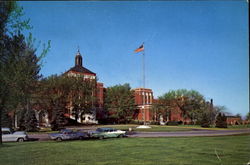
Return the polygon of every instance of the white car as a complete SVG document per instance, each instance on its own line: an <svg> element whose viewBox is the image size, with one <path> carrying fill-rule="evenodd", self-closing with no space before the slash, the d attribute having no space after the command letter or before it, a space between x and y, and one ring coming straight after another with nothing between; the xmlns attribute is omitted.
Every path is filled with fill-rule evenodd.
<svg viewBox="0 0 250 165"><path fill-rule="evenodd" d="M101 128L97 128L97 130L95 131L91 131L89 132L89 136L93 138L97 138L101 139L108 138L117 137L119 138L126 137L126 131L118 130L117 130L114 128L107 128L103 127Z"/></svg>
<svg viewBox="0 0 250 165"><path fill-rule="evenodd" d="M12 129L8 128L2 128L2 138L3 142L15 141L20 142L26 141L28 140L28 136L27 136L26 132L22 131L18 131L14 132L10 130Z"/></svg>

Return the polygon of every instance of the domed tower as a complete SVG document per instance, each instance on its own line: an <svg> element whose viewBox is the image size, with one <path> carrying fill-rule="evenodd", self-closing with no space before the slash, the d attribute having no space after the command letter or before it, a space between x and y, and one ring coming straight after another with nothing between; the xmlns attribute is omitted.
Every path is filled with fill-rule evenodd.
<svg viewBox="0 0 250 165"><path fill-rule="evenodd" d="M78 75L79 77L79 75L84 77L84 79L92 79L92 80L96 79L96 74L93 72L84 67L83 66L83 59L79 50L79 47L75 56L75 63L74 67L71 68L67 71L64 73L70 76L74 76Z"/></svg>
<svg viewBox="0 0 250 165"><path fill-rule="evenodd" d="M79 48L75 57L75 66L81 66L82 68L82 57L80 53Z"/></svg>

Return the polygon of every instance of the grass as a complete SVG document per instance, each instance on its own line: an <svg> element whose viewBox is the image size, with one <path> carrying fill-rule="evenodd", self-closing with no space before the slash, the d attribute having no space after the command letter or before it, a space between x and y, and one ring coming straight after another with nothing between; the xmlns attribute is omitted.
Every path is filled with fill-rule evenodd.
<svg viewBox="0 0 250 165"><path fill-rule="evenodd" d="M113 165L117 164L122 165L189 165L246 165L249 160L250 162L250 135L240 135L236 136L210 137L162 138L132 138L116 139L96 140L78 141L56 142L52 141L46 142L5 143L0 149L0 165L87 165L91 164L96 165Z"/></svg>

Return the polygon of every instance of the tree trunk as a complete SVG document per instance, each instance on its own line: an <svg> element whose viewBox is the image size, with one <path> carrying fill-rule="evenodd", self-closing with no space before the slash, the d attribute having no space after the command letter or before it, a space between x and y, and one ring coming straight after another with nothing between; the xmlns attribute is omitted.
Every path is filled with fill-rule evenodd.
<svg viewBox="0 0 250 165"><path fill-rule="evenodd" d="M4 108L4 98L0 103L0 147L2 144L2 112Z"/></svg>
<svg viewBox="0 0 250 165"><path fill-rule="evenodd" d="M0 145L2 145L2 112L3 108L1 106L0 111Z"/></svg>

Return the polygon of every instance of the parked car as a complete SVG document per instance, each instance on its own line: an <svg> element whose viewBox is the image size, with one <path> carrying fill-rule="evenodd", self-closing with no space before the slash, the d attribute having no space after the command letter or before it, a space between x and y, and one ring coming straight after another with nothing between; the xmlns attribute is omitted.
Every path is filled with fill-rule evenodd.
<svg viewBox="0 0 250 165"><path fill-rule="evenodd" d="M60 131L58 132L60 133L53 133L49 134L49 137L53 140L59 141L66 140L74 140L78 139L81 140L85 138L88 138L88 134L85 132L79 131L75 131L68 129L64 129Z"/></svg>
<svg viewBox="0 0 250 165"><path fill-rule="evenodd" d="M0 129L2 130L2 138L3 142L15 141L20 142L26 141L29 140L27 133L23 131L16 131L16 132L11 130L10 128L4 128Z"/></svg>
<svg viewBox="0 0 250 165"><path fill-rule="evenodd" d="M114 137L117 138L117 137L121 138L126 136L126 131L118 130L114 128L97 128L96 131L89 132L89 136L93 138L100 138L98 139L110 138Z"/></svg>

